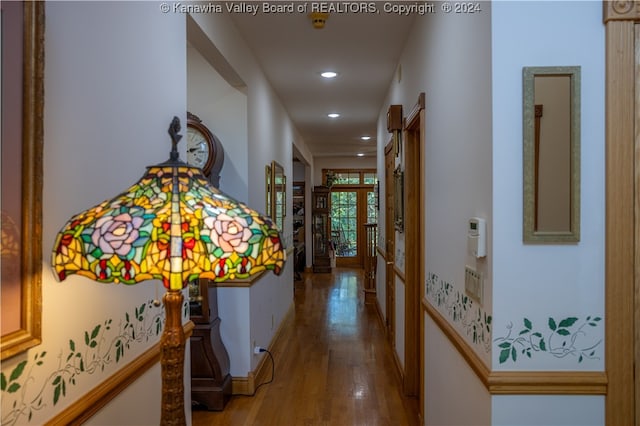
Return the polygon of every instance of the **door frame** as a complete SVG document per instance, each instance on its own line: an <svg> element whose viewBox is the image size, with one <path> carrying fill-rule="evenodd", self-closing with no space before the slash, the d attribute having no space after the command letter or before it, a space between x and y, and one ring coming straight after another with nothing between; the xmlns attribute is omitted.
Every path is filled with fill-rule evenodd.
<svg viewBox="0 0 640 426"><path fill-rule="evenodd" d="M606 169L605 186L606 190L605 247L605 365L608 383L605 407L606 425L640 424L636 408L639 404L640 384L634 377L635 360L640 358L640 343L636 326L640 326L640 300L638 294L640 287L640 200L638 193L640 186L640 92L638 81L640 74L640 1L603 1L603 20L605 25L606 71L606 129L605 133Z"/></svg>
<svg viewBox="0 0 640 426"><path fill-rule="evenodd" d="M330 194L341 192L352 192L356 194L356 203L357 207L356 220L357 221L356 228L357 237L356 242L357 252L356 256L342 257L336 256L336 265L339 267L353 267L364 268L364 262L366 242L366 235L364 231L364 226L367 222L367 193L372 191L373 185L342 185L331 188Z"/></svg>
<svg viewBox="0 0 640 426"><path fill-rule="evenodd" d="M394 145L392 139L385 147L384 151L385 155L385 240L385 326L387 337L394 354L396 354L395 347L395 275L394 267L395 259L395 230L393 209L395 205L393 199L394 195L393 191L394 175Z"/></svg>
<svg viewBox="0 0 640 426"><path fill-rule="evenodd" d="M424 316L421 309L424 289L422 284L425 276L424 265L425 237L424 154L425 132L425 92L419 94L417 102L405 119L404 124L404 151L405 225L405 298L405 372L403 385L405 394L418 396L420 411L421 418L424 418L423 408L424 370Z"/></svg>

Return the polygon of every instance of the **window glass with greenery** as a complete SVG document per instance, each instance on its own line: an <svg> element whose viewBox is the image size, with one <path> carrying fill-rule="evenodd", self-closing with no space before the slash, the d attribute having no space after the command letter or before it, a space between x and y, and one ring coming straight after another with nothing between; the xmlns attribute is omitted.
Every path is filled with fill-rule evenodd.
<svg viewBox="0 0 640 426"><path fill-rule="evenodd" d="M364 186L375 185L377 182L377 174L375 169L364 169L360 170L356 169L323 169L324 183L332 187L337 185L352 186Z"/></svg>
<svg viewBox="0 0 640 426"><path fill-rule="evenodd" d="M371 173L364 172L364 184L376 185L375 184L377 183L377 175L375 172Z"/></svg>
<svg viewBox="0 0 640 426"><path fill-rule="evenodd" d="M365 243L363 229L364 224L377 222L377 204L375 188L378 181L376 169L323 169L323 175L326 183L331 189L331 238L336 257L345 265L358 264L362 259L361 254L365 251L358 246Z"/></svg>
<svg viewBox="0 0 640 426"><path fill-rule="evenodd" d="M376 195L374 191L368 191L367 194L367 223L377 223L378 213Z"/></svg>

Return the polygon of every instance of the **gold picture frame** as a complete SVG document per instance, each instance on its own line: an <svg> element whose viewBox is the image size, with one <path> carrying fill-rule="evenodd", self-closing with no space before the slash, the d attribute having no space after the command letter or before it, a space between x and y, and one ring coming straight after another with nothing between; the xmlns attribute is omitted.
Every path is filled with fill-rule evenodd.
<svg viewBox="0 0 640 426"><path fill-rule="evenodd" d="M42 177L44 81L44 2L2 2L2 47L3 53L12 50L22 61L22 69L15 73L7 69L13 61L3 61L2 70L3 87L22 87L22 93L14 96L2 91L2 111L20 111L16 104L22 102L21 120L3 120L2 237L0 244L2 255L2 300L3 324L6 317L16 324L2 330L0 359L5 360L41 343L41 322L42 300L41 288L42 270ZM17 304L5 294L17 288ZM12 37L4 31L17 31L18 36L22 31L22 45L18 44L21 37ZM5 153L21 152L14 157L5 158ZM18 164L5 168L6 161L13 161ZM16 185L16 174L21 176L21 185ZM4 175L12 170L17 173L12 176ZM16 137L5 137L5 131ZM14 289L11 285L11 279L15 282ZM17 28L8 23L16 24Z"/></svg>
<svg viewBox="0 0 640 426"><path fill-rule="evenodd" d="M265 166L265 211L267 215L273 218L272 205L273 198L272 195L273 182L272 181L272 169L270 164Z"/></svg>
<svg viewBox="0 0 640 426"><path fill-rule="evenodd" d="M271 166L271 183L272 193L271 210L270 214L274 221L281 231L284 229L284 219L286 216L286 178L283 166L276 161L272 161Z"/></svg>

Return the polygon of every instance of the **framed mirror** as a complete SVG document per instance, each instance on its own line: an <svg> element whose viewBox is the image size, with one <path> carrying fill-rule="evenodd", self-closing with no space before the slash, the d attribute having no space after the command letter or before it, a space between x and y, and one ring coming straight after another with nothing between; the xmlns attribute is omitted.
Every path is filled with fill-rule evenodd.
<svg viewBox="0 0 640 426"><path fill-rule="evenodd" d="M271 165L272 179L272 194L271 209L272 207L271 215L274 221L281 231L284 229L284 219L286 215L286 178L283 166L273 160Z"/></svg>
<svg viewBox="0 0 640 426"><path fill-rule="evenodd" d="M0 241L1 303L1 360L7 359L41 343L42 206L42 166L44 79L44 2L2 2L2 80L2 136L1 223L2 233Z"/></svg>
<svg viewBox="0 0 640 426"><path fill-rule="evenodd" d="M580 66L571 67L523 67L523 242L528 243L566 243L579 242L580 236Z"/></svg>
<svg viewBox="0 0 640 426"><path fill-rule="evenodd" d="M267 165L265 168L265 211L267 215L273 218L272 205L272 185L273 187L272 180L272 172L271 165Z"/></svg>

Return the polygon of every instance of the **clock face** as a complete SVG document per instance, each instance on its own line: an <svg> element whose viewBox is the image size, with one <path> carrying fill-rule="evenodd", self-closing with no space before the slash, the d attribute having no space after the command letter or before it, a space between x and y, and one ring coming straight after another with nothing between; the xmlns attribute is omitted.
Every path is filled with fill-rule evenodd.
<svg viewBox="0 0 640 426"><path fill-rule="evenodd" d="M203 169L207 163L211 154L210 150L210 146L204 135L197 129L189 127L187 131L187 153L186 157L188 165L189 164Z"/></svg>

